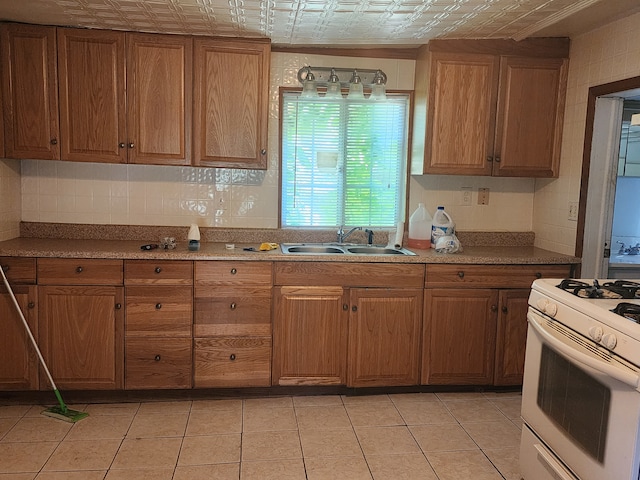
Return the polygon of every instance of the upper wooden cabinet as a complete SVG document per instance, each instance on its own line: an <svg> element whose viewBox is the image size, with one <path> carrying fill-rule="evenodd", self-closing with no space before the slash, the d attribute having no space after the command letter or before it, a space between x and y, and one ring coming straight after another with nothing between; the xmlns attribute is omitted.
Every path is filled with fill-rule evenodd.
<svg viewBox="0 0 640 480"><path fill-rule="evenodd" d="M521 42L503 40L497 41L436 40L421 48L416 65L416 101L412 157L412 173L541 177L554 177L558 175L568 60L568 39L532 39Z"/></svg>
<svg viewBox="0 0 640 480"><path fill-rule="evenodd" d="M189 165L191 160L190 151L192 46L190 37L88 30L59 29L58 34L62 145L62 158L66 160L102 162Z"/></svg>
<svg viewBox="0 0 640 480"><path fill-rule="evenodd" d="M58 110L58 90L56 60L56 28L16 24L2 24L1 29L2 52L5 155L10 158L49 159L60 159L60 152Z"/></svg>
<svg viewBox="0 0 640 480"><path fill-rule="evenodd" d="M267 124L269 81L269 62L270 44L266 41L240 41L236 39L194 39L194 166L219 166L237 168L267 169Z"/></svg>
<svg viewBox="0 0 640 480"><path fill-rule="evenodd" d="M191 165L192 68L192 38L179 36L127 33L127 139L128 163L144 164Z"/></svg>
<svg viewBox="0 0 640 480"><path fill-rule="evenodd" d="M125 37L123 32L58 28L58 56L61 134L63 160L122 163L126 163L127 156L126 143L125 88Z"/></svg>

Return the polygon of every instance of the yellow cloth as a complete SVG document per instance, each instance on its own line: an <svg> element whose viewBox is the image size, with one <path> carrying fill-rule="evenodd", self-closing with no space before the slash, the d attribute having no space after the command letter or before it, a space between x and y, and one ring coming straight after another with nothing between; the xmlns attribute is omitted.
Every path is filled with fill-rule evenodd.
<svg viewBox="0 0 640 480"><path fill-rule="evenodd" d="M279 245L276 243L261 243L260 247L259 248L260 251L265 251L272 250L278 248Z"/></svg>

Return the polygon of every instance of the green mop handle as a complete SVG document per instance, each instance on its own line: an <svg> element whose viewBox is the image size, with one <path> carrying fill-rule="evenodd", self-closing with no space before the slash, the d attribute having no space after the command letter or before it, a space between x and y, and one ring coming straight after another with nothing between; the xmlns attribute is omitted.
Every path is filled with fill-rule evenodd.
<svg viewBox="0 0 640 480"><path fill-rule="evenodd" d="M41 364L54 391L63 411L68 410L60 395L40 350L25 318L19 304L9 283L2 267L0 267L0 271L5 286L18 312L25 329L36 352Z"/></svg>

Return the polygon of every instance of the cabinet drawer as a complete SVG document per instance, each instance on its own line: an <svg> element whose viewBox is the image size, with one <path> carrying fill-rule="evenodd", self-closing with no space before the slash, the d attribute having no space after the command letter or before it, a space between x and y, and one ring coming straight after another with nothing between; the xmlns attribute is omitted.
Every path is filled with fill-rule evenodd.
<svg viewBox="0 0 640 480"><path fill-rule="evenodd" d="M0 264L7 278L10 283L35 284L36 282L36 258L6 257L0 257Z"/></svg>
<svg viewBox="0 0 640 480"><path fill-rule="evenodd" d="M127 389L191 388L192 343L190 338L178 339L156 338L126 338L125 367L125 385Z"/></svg>
<svg viewBox="0 0 640 480"><path fill-rule="evenodd" d="M271 301L272 291L271 287L232 287L226 286L216 287L206 286L208 287L197 286L195 298L194 336L231 335L249 335L254 336L271 335Z"/></svg>
<svg viewBox="0 0 640 480"><path fill-rule="evenodd" d="M40 258L37 262L37 272L38 284L63 285L121 285L123 282L123 260L83 259L68 259Z"/></svg>
<svg viewBox="0 0 640 480"><path fill-rule="evenodd" d="M127 336L191 336L192 312L192 286L135 286L125 288L126 322L125 332Z"/></svg>
<svg viewBox="0 0 640 480"><path fill-rule="evenodd" d="M194 358L194 387L233 387L270 386L271 342L270 337L229 337L205 338L195 338Z"/></svg>
<svg viewBox="0 0 640 480"><path fill-rule="evenodd" d="M197 285L272 285L272 262L229 261L199 261L195 263L195 280Z"/></svg>
<svg viewBox="0 0 640 480"><path fill-rule="evenodd" d="M189 261L165 261L143 260L126 260L124 264L124 277L125 285L143 285L147 284L160 285L164 284L169 285L193 285L193 263Z"/></svg>
<svg viewBox="0 0 640 480"><path fill-rule="evenodd" d="M275 284L279 285L351 286L374 287L387 287L391 285L395 287L423 287L424 277L424 265L416 264L403 264L391 263L383 264L361 263L313 262L280 262L275 264Z"/></svg>
<svg viewBox="0 0 640 480"><path fill-rule="evenodd" d="M434 287L441 287L476 288L480 287L497 288L530 288L533 281L539 278L566 278L570 276L571 270L571 265L469 265L461 264L459 265L427 265L425 286L429 288Z"/></svg>

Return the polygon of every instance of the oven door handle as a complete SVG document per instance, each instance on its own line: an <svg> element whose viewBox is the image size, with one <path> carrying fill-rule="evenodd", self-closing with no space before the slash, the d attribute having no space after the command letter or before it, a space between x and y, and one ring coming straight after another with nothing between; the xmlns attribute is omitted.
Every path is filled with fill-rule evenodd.
<svg viewBox="0 0 640 480"><path fill-rule="evenodd" d="M628 372L592 357L573 348L569 345L556 338L545 330L536 317L541 317L536 313L534 316L530 311L527 316L528 321L534 330L538 334L559 353L574 360L603 374L613 378L639 391L640 381L640 377L632 372Z"/></svg>

